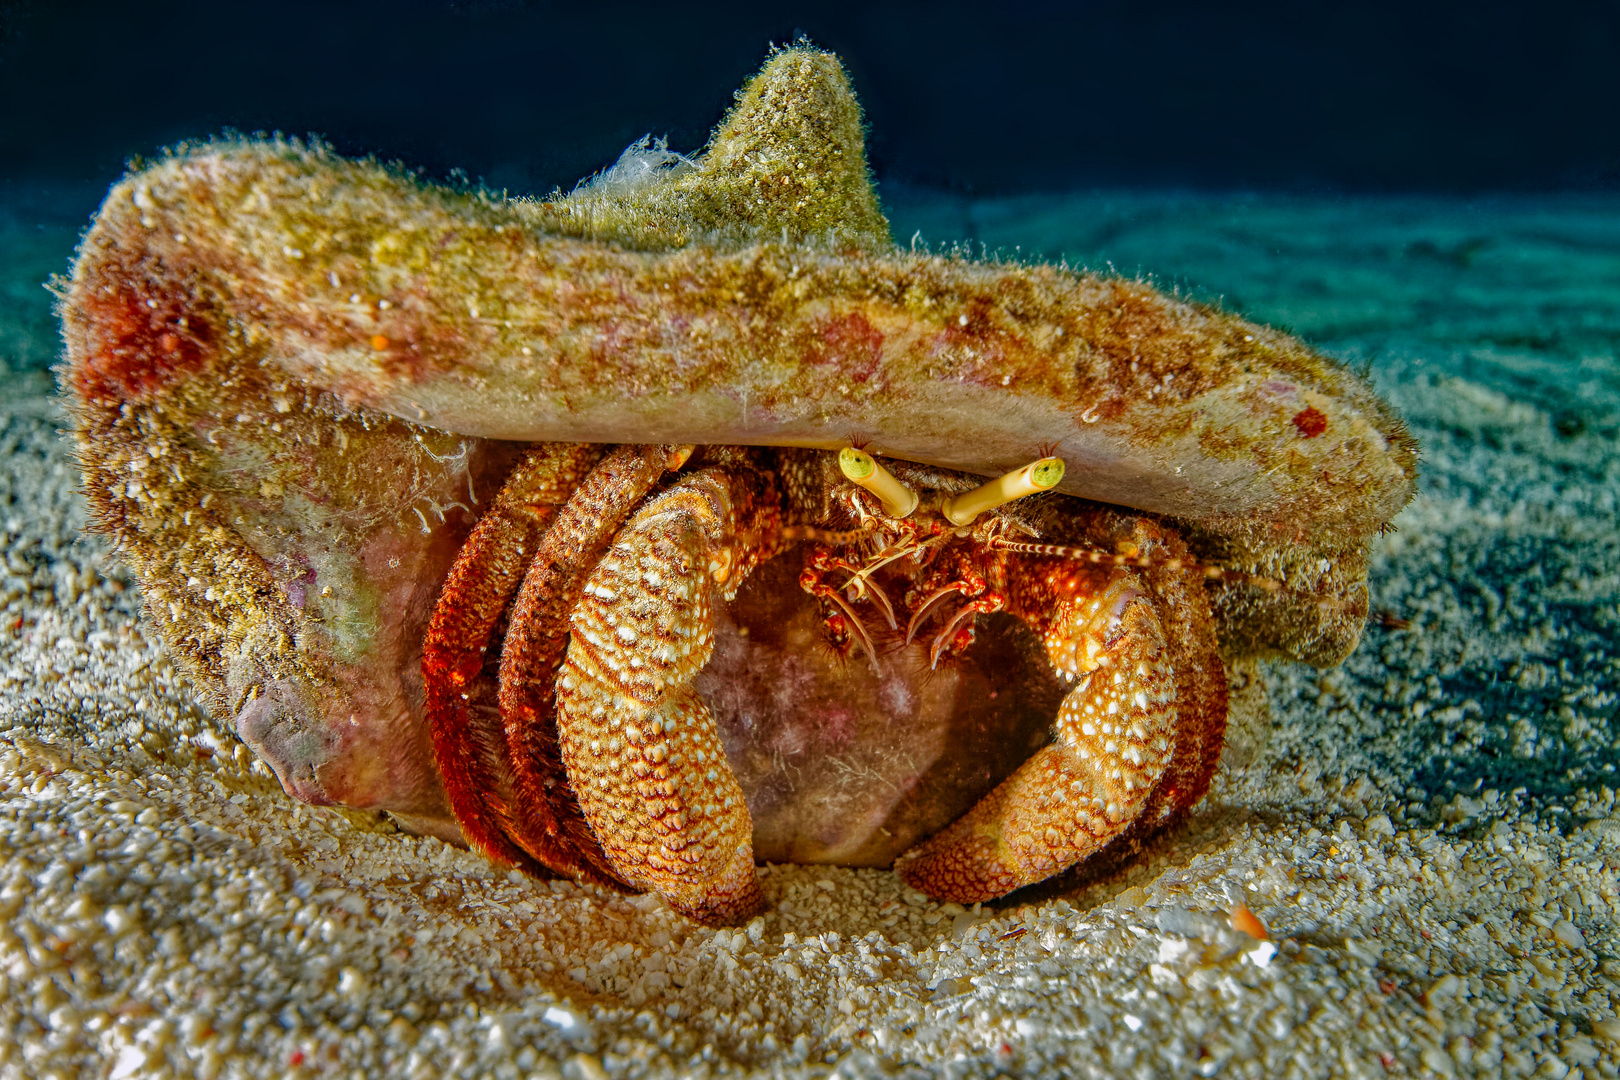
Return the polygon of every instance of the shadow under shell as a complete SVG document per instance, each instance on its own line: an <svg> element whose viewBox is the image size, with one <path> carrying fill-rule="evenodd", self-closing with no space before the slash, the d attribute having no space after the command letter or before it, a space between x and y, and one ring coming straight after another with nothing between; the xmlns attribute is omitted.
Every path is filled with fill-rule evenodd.
<svg viewBox="0 0 1620 1080"><path fill-rule="evenodd" d="M1048 740L1051 721L1068 687L1053 676L1035 637L1021 621L1004 614L978 619L979 637L964 655L930 671L927 656L928 628L908 647L897 632L879 636L878 671L858 652L840 659L824 641L820 606L797 585L802 559L796 549L759 568L717 619L714 656L694 684L715 715L724 748L753 813L755 858L762 862L829 863L857 866L887 866L902 852L959 817Z"/></svg>

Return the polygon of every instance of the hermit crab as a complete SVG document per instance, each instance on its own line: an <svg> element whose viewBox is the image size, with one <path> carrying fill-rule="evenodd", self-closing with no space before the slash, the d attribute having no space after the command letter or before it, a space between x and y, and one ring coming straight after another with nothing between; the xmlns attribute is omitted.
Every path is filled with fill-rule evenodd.
<svg viewBox="0 0 1620 1080"><path fill-rule="evenodd" d="M138 572L149 616L213 710L228 718L297 799L375 808L526 870L657 892L693 919L730 922L757 908L756 858L885 864L940 898L986 900L1147 836L1203 796L1223 744L1229 665L1267 653L1331 665L1353 648L1365 618L1370 541L1411 496L1417 447L1361 378L1289 336L1116 277L893 247L866 170L860 114L836 57L801 46L774 54L697 159L642 143L574 192L535 202L434 187L395 170L298 143L227 141L184 147L114 186L61 290L68 395L92 518Z"/></svg>

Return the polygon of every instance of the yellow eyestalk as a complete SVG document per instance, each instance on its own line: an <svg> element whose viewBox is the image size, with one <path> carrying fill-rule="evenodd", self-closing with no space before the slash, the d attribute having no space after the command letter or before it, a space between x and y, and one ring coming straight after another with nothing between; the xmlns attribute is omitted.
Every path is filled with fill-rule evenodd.
<svg viewBox="0 0 1620 1080"><path fill-rule="evenodd" d="M1053 489L1062 479L1065 473L1065 464L1060 458L1048 457L1036 461L961 495L946 500L941 509L945 517L956 527L967 526L983 513L1020 498Z"/></svg>
<svg viewBox="0 0 1620 1080"><path fill-rule="evenodd" d="M896 519L905 518L916 509L920 498L880 465L871 455L852 447L845 447L839 454L840 469L846 478L874 494L881 502L885 513Z"/></svg>

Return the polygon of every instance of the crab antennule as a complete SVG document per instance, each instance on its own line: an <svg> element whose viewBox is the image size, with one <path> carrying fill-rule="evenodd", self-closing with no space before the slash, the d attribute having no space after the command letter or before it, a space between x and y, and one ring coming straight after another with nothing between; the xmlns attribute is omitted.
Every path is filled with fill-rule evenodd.
<svg viewBox="0 0 1620 1080"><path fill-rule="evenodd" d="M1052 490L1063 480L1065 465L1061 458L1045 457L1013 471L959 496L947 499L941 507L943 515L955 526L964 527L970 524L981 514L1026 496Z"/></svg>
<svg viewBox="0 0 1620 1080"><path fill-rule="evenodd" d="M832 530L802 525L790 525L779 529L778 538L783 544L811 540L832 547L839 547L854 544L867 535L865 531L857 529L847 530Z"/></svg>
<svg viewBox="0 0 1620 1080"><path fill-rule="evenodd" d="M845 447L839 453L839 467L845 477L873 494L881 501L885 513L895 519L904 519L915 510L919 502L918 495L899 481L870 455L853 447Z"/></svg>

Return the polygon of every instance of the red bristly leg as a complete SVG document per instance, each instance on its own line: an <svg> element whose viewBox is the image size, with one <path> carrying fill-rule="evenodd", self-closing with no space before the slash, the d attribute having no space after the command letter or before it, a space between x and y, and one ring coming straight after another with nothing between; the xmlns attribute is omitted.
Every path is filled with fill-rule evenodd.
<svg viewBox="0 0 1620 1080"><path fill-rule="evenodd" d="M514 796L533 824L514 839L559 872L621 887L625 884L611 866L573 797L558 749L555 681L569 638L569 614L579 599L586 580L627 515L639 504L666 471L679 468L691 453L691 447L625 446L613 449L577 487L543 539L528 570L512 610L500 664L500 710L514 777Z"/></svg>
<svg viewBox="0 0 1620 1080"><path fill-rule="evenodd" d="M489 511L480 519L465 542L441 590L424 641L422 665L425 689L425 710L437 763L450 805L469 844L493 860L538 872L537 856L520 848L511 837L526 830L518 823L524 809L513 804L505 736L495 715L471 708L469 692L483 669L491 637L550 519L601 454L599 448L577 444L543 444L530 449L512 471Z"/></svg>

